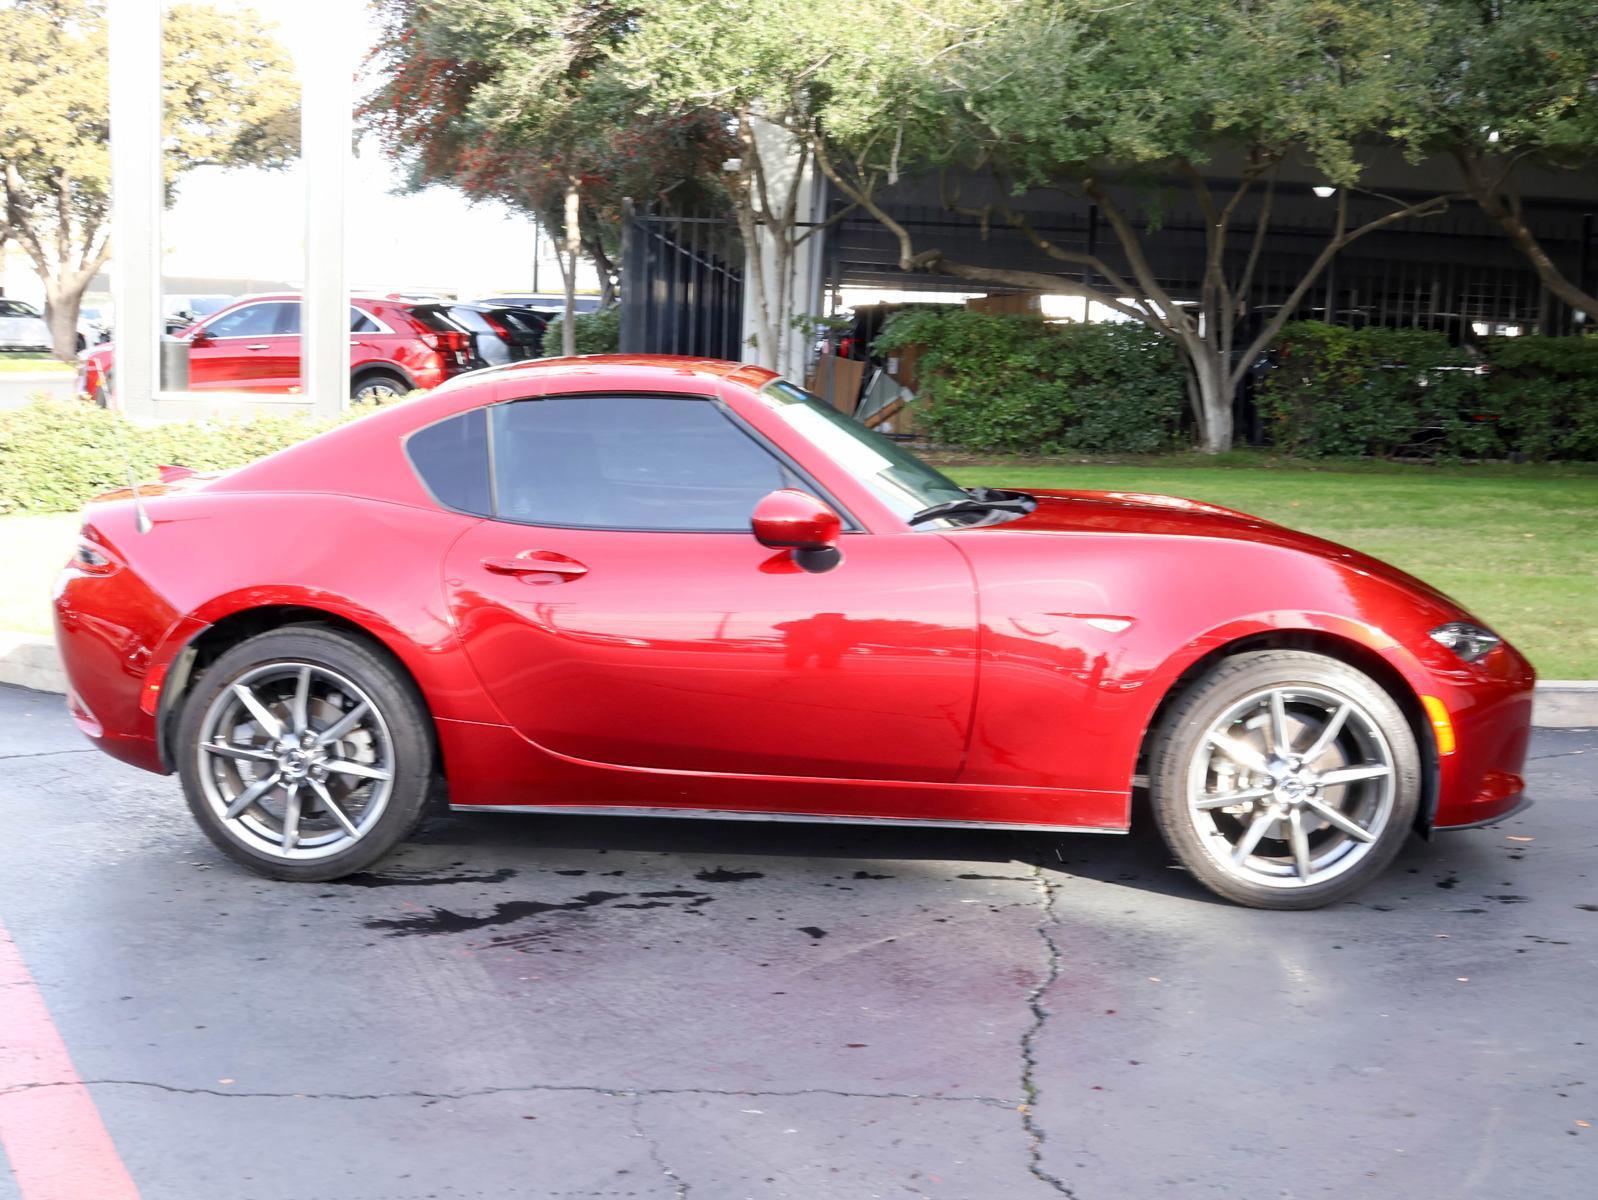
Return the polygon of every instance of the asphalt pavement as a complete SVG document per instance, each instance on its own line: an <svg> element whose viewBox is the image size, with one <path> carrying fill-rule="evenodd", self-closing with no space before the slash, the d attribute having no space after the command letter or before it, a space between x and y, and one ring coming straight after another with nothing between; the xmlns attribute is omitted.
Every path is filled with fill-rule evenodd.
<svg viewBox="0 0 1598 1200"><path fill-rule="evenodd" d="M1177 868L1146 829L1125 838L561 817L439 817L375 872L333 885L280 885L246 875L216 853L189 820L176 784L104 758L74 732L56 696L0 687L0 922L37 989L126 1171L145 1200L452 1200L467 1197L903 1198L1136 1200L1143 1197L1589 1197L1598 1165L1598 731L1539 731L1529 773L1538 804L1502 826L1412 842L1390 875L1354 901L1311 913L1258 913L1214 901ZM62 1080L26 1078L29 1033L0 1030L18 1057L0 1068L0 1141L19 1162ZM0 1200L44 1193L0 1158Z"/></svg>

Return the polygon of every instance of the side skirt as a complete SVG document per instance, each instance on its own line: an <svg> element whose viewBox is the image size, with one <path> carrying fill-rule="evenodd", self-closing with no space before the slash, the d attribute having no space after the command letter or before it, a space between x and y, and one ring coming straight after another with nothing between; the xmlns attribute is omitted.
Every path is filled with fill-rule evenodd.
<svg viewBox="0 0 1598 1200"><path fill-rule="evenodd" d="M842 816L798 813L653 807L587 805L452 805L450 811L460 813L494 813L665 818L756 821L779 823L812 823L951 828L1028 832L1126 834L1126 829L1064 825L890 817Z"/></svg>

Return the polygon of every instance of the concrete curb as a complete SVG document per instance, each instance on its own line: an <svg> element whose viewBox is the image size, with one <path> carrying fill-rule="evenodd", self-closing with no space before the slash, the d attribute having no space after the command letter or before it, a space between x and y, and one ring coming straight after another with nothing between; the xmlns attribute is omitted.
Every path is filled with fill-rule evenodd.
<svg viewBox="0 0 1598 1200"><path fill-rule="evenodd" d="M48 692L63 693L67 690L65 677L52 638L40 635L0 631L0 683L7 683Z"/></svg>
<svg viewBox="0 0 1598 1200"><path fill-rule="evenodd" d="M65 693L67 684L51 637L0 631L0 683L12 684L46 692ZM1533 718L1535 726L1547 728L1598 728L1598 680L1548 680L1537 683Z"/></svg>

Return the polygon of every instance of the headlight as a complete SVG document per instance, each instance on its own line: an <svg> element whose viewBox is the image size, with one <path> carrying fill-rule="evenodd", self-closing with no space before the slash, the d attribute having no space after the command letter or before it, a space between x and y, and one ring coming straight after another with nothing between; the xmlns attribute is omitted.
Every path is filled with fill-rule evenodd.
<svg viewBox="0 0 1598 1200"><path fill-rule="evenodd" d="M1453 652L1463 661L1474 662L1483 658L1501 643L1501 638L1487 629L1465 622L1449 622L1430 631L1429 637Z"/></svg>

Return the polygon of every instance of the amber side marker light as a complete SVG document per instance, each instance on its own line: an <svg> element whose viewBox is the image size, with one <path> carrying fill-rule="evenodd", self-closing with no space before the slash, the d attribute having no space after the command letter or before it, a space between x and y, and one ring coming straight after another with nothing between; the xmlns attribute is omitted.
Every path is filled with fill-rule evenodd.
<svg viewBox="0 0 1598 1200"><path fill-rule="evenodd" d="M1420 699L1433 729L1439 754L1448 755L1455 752L1457 744L1454 729L1447 711L1441 700L1436 697L1428 695L1421 695Z"/></svg>

